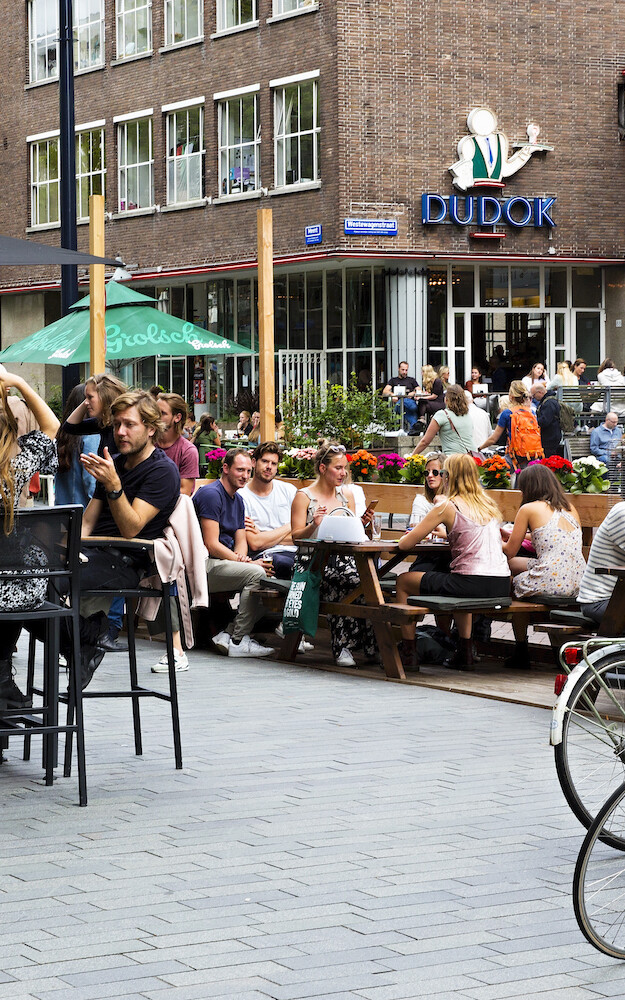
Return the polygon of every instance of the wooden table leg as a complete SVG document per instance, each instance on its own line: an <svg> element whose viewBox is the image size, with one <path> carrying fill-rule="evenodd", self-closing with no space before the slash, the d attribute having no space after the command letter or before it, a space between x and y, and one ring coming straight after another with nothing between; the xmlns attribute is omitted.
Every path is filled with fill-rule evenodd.
<svg viewBox="0 0 625 1000"><path fill-rule="evenodd" d="M280 647L277 659L280 661L287 661L294 662L303 634L302 630L286 633Z"/></svg>
<svg viewBox="0 0 625 1000"><path fill-rule="evenodd" d="M372 623L377 642L383 667L387 677L395 679L402 679L406 677L397 646L394 641L391 626L384 623ZM377 571L376 560L368 555L355 557L362 588L366 603L378 607L385 605L384 595L381 589Z"/></svg>

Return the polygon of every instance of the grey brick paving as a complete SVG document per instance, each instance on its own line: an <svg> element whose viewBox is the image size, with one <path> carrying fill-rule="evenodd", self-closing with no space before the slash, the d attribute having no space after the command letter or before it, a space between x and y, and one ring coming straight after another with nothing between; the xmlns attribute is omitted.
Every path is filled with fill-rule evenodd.
<svg viewBox="0 0 625 1000"><path fill-rule="evenodd" d="M167 705L143 702L144 757L134 757L129 705L118 700L86 704L89 807L78 809L76 780L59 777L52 789L43 785L36 739L31 762L20 761L20 741L12 742L0 774L3 809L0 819L0 1000L313 1000L401 1000L431 996L441 1000L494 1000L530 996L546 1000L586 1000L625 996L625 966L599 954L584 941L573 918L570 894L573 867L583 834L561 796L547 742L549 713L538 709L259 661L234 661L191 651L191 670L178 676L182 718L184 770L175 772ZM112 686L125 658L107 656L93 685ZM139 659L141 680L162 688L166 680L149 674L154 648L142 642ZM26 646L22 643L16 665L23 667Z"/></svg>

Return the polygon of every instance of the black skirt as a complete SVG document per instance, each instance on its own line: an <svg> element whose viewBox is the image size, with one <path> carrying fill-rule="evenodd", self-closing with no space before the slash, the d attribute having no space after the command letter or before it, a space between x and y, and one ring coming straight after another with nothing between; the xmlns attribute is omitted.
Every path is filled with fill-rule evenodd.
<svg viewBox="0 0 625 1000"><path fill-rule="evenodd" d="M452 596L464 598L493 598L510 596L511 580L510 576L501 577L487 576L471 576L454 573L447 573L431 571L425 573L421 580L420 593L424 595L437 596Z"/></svg>

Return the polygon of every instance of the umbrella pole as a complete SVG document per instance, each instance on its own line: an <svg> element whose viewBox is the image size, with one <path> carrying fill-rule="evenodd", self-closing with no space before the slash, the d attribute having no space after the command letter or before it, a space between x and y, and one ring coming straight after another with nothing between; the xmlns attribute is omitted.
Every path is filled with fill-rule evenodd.
<svg viewBox="0 0 625 1000"><path fill-rule="evenodd" d="M274 326L273 266L272 209L259 209L257 213L258 275L259 359L259 387L260 429L261 441L273 441L275 437L275 387Z"/></svg>
<svg viewBox="0 0 625 1000"><path fill-rule="evenodd" d="M105 372L106 339L105 334L105 265L93 265L89 267L90 285L90 375ZM104 195L91 195L89 199L90 223L89 243L90 253L96 256L104 256L105 243L104 228Z"/></svg>

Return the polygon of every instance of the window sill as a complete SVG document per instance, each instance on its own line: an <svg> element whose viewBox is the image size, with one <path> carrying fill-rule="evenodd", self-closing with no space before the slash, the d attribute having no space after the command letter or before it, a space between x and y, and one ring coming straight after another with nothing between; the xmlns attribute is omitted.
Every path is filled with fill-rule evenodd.
<svg viewBox="0 0 625 1000"><path fill-rule="evenodd" d="M291 19L298 16L314 12L318 12L319 8L318 3L312 3L309 5L295 10L272 16L266 19L266 24L271 24Z"/></svg>
<svg viewBox="0 0 625 1000"><path fill-rule="evenodd" d="M100 63L100 64L79 69L74 71L74 76L76 77L89 74L95 72L100 71L105 69L105 62Z"/></svg>
<svg viewBox="0 0 625 1000"><path fill-rule="evenodd" d="M60 229L61 224L59 220L59 222L53 223L43 224L26 227L25 232L28 234L40 232L50 230Z"/></svg>
<svg viewBox="0 0 625 1000"><path fill-rule="evenodd" d="M251 21L244 24L220 30L210 35L211 40L217 39L259 27L259 20Z"/></svg>
<svg viewBox="0 0 625 1000"><path fill-rule="evenodd" d="M177 211L202 208L211 203L210 197L206 197L198 200L187 202L163 206L160 210L162 214Z"/></svg>
<svg viewBox="0 0 625 1000"><path fill-rule="evenodd" d="M24 85L24 90L34 89L45 86L51 84L58 84L59 80L58 75L51 77L42 80L28 83Z"/></svg>
<svg viewBox="0 0 625 1000"><path fill-rule="evenodd" d="M163 54L195 45L201 44L204 40L204 35L202 35L192 39L166 45L158 49L158 54Z"/></svg>
<svg viewBox="0 0 625 1000"><path fill-rule="evenodd" d="M114 60L111 61L109 65L115 67L152 57L153 53L153 50L150 51Z"/></svg>
<svg viewBox="0 0 625 1000"><path fill-rule="evenodd" d="M111 220L121 220L127 218L132 218L141 216L154 215L157 211L156 206L150 206L152 207L117 212L111 215Z"/></svg>
<svg viewBox="0 0 625 1000"><path fill-rule="evenodd" d="M314 181L308 181L276 188L269 190L268 194L270 197L287 194L291 194L303 191L317 190L321 189L321 180Z"/></svg>
<svg viewBox="0 0 625 1000"><path fill-rule="evenodd" d="M228 195L221 195L213 200L212 204L217 205L230 204L242 201L257 199L262 198L263 191L259 189L257 190L239 193L235 193Z"/></svg>

